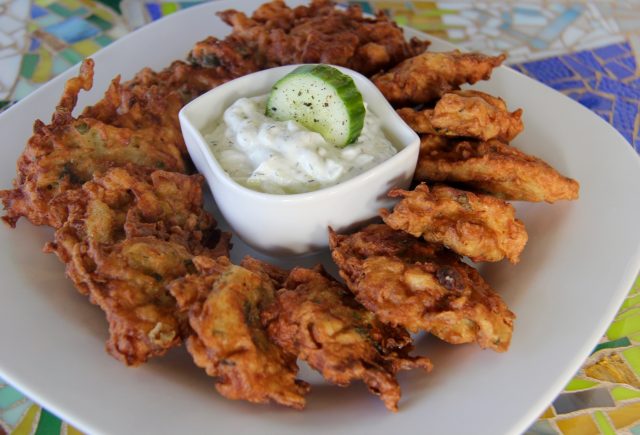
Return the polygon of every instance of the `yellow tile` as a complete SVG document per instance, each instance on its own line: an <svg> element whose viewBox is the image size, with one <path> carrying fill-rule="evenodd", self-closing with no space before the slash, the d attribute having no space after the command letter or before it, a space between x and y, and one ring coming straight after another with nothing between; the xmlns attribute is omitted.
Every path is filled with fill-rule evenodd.
<svg viewBox="0 0 640 435"><path fill-rule="evenodd" d="M625 383L640 388L640 381L628 366L617 353L613 353L605 356L597 362L589 366L585 367L584 371L586 375L592 378L600 380L618 383Z"/></svg>
<svg viewBox="0 0 640 435"><path fill-rule="evenodd" d="M86 57L90 56L101 48L95 41L88 39L76 43L72 45L72 48L79 53Z"/></svg>
<svg viewBox="0 0 640 435"><path fill-rule="evenodd" d="M111 13L106 10L102 8L96 7L94 5L94 10L93 8L92 12L99 17L109 22L114 22L114 17Z"/></svg>
<svg viewBox="0 0 640 435"><path fill-rule="evenodd" d="M20 422L16 427L11 434L14 435L29 435L34 433L37 423L37 419L35 418L39 416L40 408L36 405L32 405L27 411L24 416Z"/></svg>
<svg viewBox="0 0 640 435"><path fill-rule="evenodd" d="M636 402L607 412L610 419L616 428L622 428L633 424L634 423L640 422L640 402Z"/></svg>
<svg viewBox="0 0 640 435"><path fill-rule="evenodd" d="M556 415L552 407L550 405L545 411L539 418L542 419L552 418Z"/></svg>
<svg viewBox="0 0 640 435"><path fill-rule="evenodd" d="M66 7L71 10L73 10L77 9L82 6L82 3L78 0L58 0L58 4L59 3L63 4Z"/></svg>
<svg viewBox="0 0 640 435"><path fill-rule="evenodd" d="M63 427L66 428L66 435L83 435L85 434L67 423L63 423Z"/></svg>
<svg viewBox="0 0 640 435"><path fill-rule="evenodd" d="M597 435L601 433L595 423L589 414L584 414L578 416L565 419L560 419L556 420L556 423L561 432L566 435Z"/></svg>
<svg viewBox="0 0 640 435"><path fill-rule="evenodd" d="M52 76L52 70L53 60L51 54L47 49L41 48L39 52L40 57L32 76L32 81L36 83L43 83L48 81Z"/></svg>

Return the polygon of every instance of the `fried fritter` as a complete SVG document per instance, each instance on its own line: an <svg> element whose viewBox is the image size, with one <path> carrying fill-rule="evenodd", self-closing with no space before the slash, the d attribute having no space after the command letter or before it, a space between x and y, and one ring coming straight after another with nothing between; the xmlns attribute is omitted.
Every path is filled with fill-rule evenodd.
<svg viewBox="0 0 640 435"><path fill-rule="evenodd" d="M223 40L210 37L196 44L190 54L190 60L199 65L209 67L223 66L236 76L275 66L302 63L321 63L339 65L370 75L390 67L405 59L424 52L429 42L416 40L405 41L402 29L382 13L373 18L363 17L360 6L352 5L345 10L337 9L333 2L325 0L313 0L311 4L290 9L282 0L276 0L260 6L250 18L243 13L233 10L224 11L218 14L222 20L233 27L232 33Z"/></svg>
<svg viewBox="0 0 640 435"><path fill-rule="evenodd" d="M231 399L241 399L256 403L265 403L272 401L298 409L304 408L305 402L304 396L309 390L308 384L296 379L297 369L295 356L283 350L271 341L261 322L261 311L275 299L275 289L271 281L242 267L231 264L226 256L214 260L207 257L194 257L193 262L198 272L175 281L169 287L183 313L188 313L189 323L193 331L187 339L187 348L198 366L204 368L209 375L217 378L216 388L224 396Z"/></svg>
<svg viewBox="0 0 640 435"><path fill-rule="evenodd" d="M275 342L288 352L296 355L322 374L324 378L340 386L346 386L355 380L361 379L373 393L379 396L389 410L396 411L401 391L396 378L397 371L421 368L429 372L433 366L428 358L408 356L412 346L410 336L404 328L385 325L356 301L344 287L318 267L314 270L298 268L292 270L284 283L284 287L277 293L276 301L263 312L263 319L268 325L269 334Z"/></svg>
<svg viewBox="0 0 640 435"><path fill-rule="evenodd" d="M393 229L400 230L434 243L441 243L460 255L467 256L476 262L485 261L499 261L506 257L513 263L517 263L528 238L524 225L521 221L515 218L515 210L511 205L497 198L488 195L476 194L446 186L438 185L429 189L426 184L420 184L412 191L397 189L390 191L388 196L402 199L391 212L383 208L380 213L385 223Z"/></svg>
<svg viewBox="0 0 640 435"><path fill-rule="evenodd" d="M492 70L503 62L506 56L502 55L494 57L476 53L462 53L458 50L450 52L425 52L402 62L388 71L376 75L371 79L390 103L396 106L407 106L430 102L437 99L450 92L459 89L460 85L467 83L472 84L480 80L486 80L490 77Z"/></svg>
<svg viewBox="0 0 640 435"><path fill-rule="evenodd" d="M441 136L426 135L421 138L421 150L414 178L419 181L452 182L463 183L475 189L483 191L507 200L519 200L537 202L545 201L551 203L560 200L573 200L579 197L579 182L562 175L545 162L497 140L491 140L487 142L449 139Z"/></svg>
<svg viewBox="0 0 640 435"><path fill-rule="evenodd" d="M178 117L179 110L194 98L232 78L223 68L204 68L176 61L159 73L145 67L131 80L121 84L119 76L113 79L103 98L97 104L85 108L82 117L96 119L112 126L131 129L143 133L161 147L177 147L186 158L187 152L182 135Z"/></svg>
<svg viewBox="0 0 640 435"><path fill-rule="evenodd" d="M55 253L66 265L66 273L81 293L85 294L106 313L109 324L110 339L107 344L107 352L128 365L139 365L150 357L164 354L168 349L180 343L185 323L177 314L175 302L165 287L169 282L194 270L190 259L197 254L213 256L227 255L229 236L216 230L213 218L202 209L201 175L189 176L177 173L144 170L139 168L113 168L104 175L84 184L81 189L70 190L57 197L53 209L59 227L55 234L55 242L47 245L46 250Z"/></svg>
<svg viewBox="0 0 640 435"><path fill-rule="evenodd" d="M504 142L508 142L514 139L523 129L523 124L521 120L522 110L520 109L510 113L507 109L505 102L501 99L479 91L465 90L444 94L433 109L415 110L411 108L398 109L398 113L416 132L454 136L471 137L482 140L497 139Z"/></svg>
<svg viewBox="0 0 640 435"><path fill-rule="evenodd" d="M425 330L445 341L456 344L476 342L483 348L489 348L499 352L506 351L510 343L515 315L510 311L502 300L473 268L461 262L457 255L441 246L423 241L401 231L394 230L384 224L371 224L361 231L350 235L338 235L330 229L330 244L333 259L340 269L340 273L359 302L374 313L385 323L403 326L413 332Z"/></svg>
<svg viewBox="0 0 640 435"><path fill-rule="evenodd" d="M89 117L73 118L72 113L80 89L89 90L92 86L94 62L90 59L83 61L79 76L69 80L49 126L38 120L34 125L34 132L17 163L18 176L14 181L14 189L0 191L0 197L8 214L2 218L13 227L22 215L34 224L55 226L49 215L49 202L67 190L78 188L96 173L104 172L111 167L129 164L178 172L186 172L187 166L177 140L162 141L166 129L157 127L140 130L113 126Z"/></svg>

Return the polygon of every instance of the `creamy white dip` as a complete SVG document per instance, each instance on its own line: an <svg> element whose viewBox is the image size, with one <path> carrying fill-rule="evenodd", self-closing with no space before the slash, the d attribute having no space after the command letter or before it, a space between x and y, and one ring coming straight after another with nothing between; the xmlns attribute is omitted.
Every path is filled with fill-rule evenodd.
<svg viewBox="0 0 640 435"><path fill-rule="evenodd" d="M309 130L294 121L277 121L264 114L268 95L239 99L224 112L223 118L211 133L204 135L217 160L225 171L237 182L252 189L268 193L283 194L307 192L340 183L366 171L398 152L384 135L380 121L371 111L367 110L363 130L355 143L340 148L328 142L318 133Z"/></svg>

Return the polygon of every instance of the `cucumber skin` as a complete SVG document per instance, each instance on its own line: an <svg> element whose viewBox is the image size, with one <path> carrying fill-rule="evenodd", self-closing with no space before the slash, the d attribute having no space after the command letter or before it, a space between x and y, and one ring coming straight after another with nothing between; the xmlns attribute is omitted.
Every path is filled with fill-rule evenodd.
<svg viewBox="0 0 640 435"><path fill-rule="evenodd" d="M348 127L349 133L344 144L334 144L339 147L343 147L355 142L359 136L364 126L364 120L366 111L362 96L355 83L351 77L343 73L334 67L322 64L315 65L303 65L297 68L276 82L272 89L277 89L279 85L285 83L297 75L310 75L320 80L325 83L330 87L334 89L339 99L345 104L345 108L348 115ZM267 103L265 111L266 116L272 117L278 120L277 114L271 111L271 96Z"/></svg>

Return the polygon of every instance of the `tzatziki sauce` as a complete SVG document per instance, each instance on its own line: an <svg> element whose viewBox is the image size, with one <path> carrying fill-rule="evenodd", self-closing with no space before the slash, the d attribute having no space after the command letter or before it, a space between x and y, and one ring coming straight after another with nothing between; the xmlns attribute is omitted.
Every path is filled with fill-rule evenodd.
<svg viewBox="0 0 640 435"><path fill-rule="evenodd" d="M327 142L320 133L311 131L294 121L277 121L264 115L268 95L248 98L241 98L226 109L220 122L205 137L221 167L238 183L254 190L276 194L287 194L307 192L338 184L368 170L396 154L397 150L384 135L379 118L367 108L363 129L356 142L341 148Z"/></svg>

